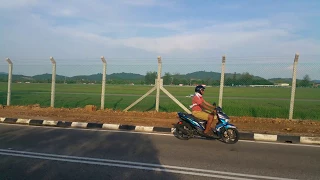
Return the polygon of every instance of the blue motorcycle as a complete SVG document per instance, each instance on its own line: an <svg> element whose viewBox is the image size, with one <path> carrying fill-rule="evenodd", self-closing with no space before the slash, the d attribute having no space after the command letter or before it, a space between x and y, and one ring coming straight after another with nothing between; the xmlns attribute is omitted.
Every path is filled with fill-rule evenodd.
<svg viewBox="0 0 320 180"><path fill-rule="evenodd" d="M187 140L194 137L198 136L203 137L215 139L218 139L228 144L235 144L239 139L239 133L237 129L234 125L229 123L230 119L229 119L228 115L223 112L221 107L217 106L215 109L217 113L217 118L218 122L216 124L215 128L212 129L213 132L215 137L208 137L208 136L204 134L204 132L207 122L206 120L199 119L190 114L183 112L178 112L179 119L178 123L174 125L175 128L173 132L176 137L183 140ZM216 106L215 102L213 105Z"/></svg>

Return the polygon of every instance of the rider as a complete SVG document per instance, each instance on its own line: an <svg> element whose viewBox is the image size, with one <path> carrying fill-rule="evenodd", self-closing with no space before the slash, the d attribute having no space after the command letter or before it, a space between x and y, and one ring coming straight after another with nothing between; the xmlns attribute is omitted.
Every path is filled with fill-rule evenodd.
<svg viewBox="0 0 320 180"><path fill-rule="evenodd" d="M203 96L205 88L204 86L200 85L199 85L195 87L195 93L192 99L192 105L190 106L192 109L192 115L200 119L207 120L207 124L205 129L204 131L205 135L209 136L213 136L213 132L211 130L211 125L213 121L213 119L216 119L215 112L215 107L209 103L204 100L202 96Z"/></svg>

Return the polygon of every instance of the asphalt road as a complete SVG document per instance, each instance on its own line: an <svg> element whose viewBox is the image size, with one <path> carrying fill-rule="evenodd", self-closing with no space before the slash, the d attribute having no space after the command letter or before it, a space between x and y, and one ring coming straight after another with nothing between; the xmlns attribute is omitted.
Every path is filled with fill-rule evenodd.
<svg viewBox="0 0 320 180"><path fill-rule="evenodd" d="M91 130L38 127L0 124L0 180L13 179L98 179L174 179L232 179L236 180L263 179L289 179L318 180L320 176L320 146L308 146L240 141L234 145L228 145L218 141L199 139L184 141L177 139L171 135L141 133L114 131L101 131Z"/></svg>

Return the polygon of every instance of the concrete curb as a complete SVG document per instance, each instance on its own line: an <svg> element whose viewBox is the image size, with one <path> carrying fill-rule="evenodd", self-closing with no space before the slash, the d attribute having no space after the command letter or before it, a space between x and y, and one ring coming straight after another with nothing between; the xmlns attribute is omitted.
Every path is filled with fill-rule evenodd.
<svg viewBox="0 0 320 180"><path fill-rule="evenodd" d="M63 127L78 128L95 129L118 130L138 131L143 132L160 132L169 133L173 132L174 128L159 127L147 126L123 125L119 124L113 124L103 123L105 124L98 123L76 122L61 121L43 120L30 119L12 118L0 117L0 123L15 124L20 124L38 126L44 126ZM295 136L289 135L282 135L264 134L256 133L240 132L240 140L264 141L275 142L289 143L316 144L320 145L320 137Z"/></svg>

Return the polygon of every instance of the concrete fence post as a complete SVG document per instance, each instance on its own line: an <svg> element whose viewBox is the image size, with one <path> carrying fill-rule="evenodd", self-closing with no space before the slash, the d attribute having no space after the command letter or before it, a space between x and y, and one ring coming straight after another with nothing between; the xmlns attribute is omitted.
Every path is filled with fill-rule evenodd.
<svg viewBox="0 0 320 180"><path fill-rule="evenodd" d="M7 106L10 106L11 100L11 91L12 77L12 73L13 65L12 61L8 58L5 60L7 61L9 65L8 74L8 83L7 98Z"/></svg>
<svg viewBox="0 0 320 180"><path fill-rule="evenodd" d="M99 109L104 110L105 100L105 93L106 77L106 61L104 57L105 56L101 56L101 58L103 65L102 81L102 85L101 100L101 108Z"/></svg>
<svg viewBox="0 0 320 180"><path fill-rule="evenodd" d="M226 58L224 55L222 58L222 63L221 76L220 83L219 98L219 105L222 109L223 92L224 88L224 82L225 68L225 64Z"/></svg>
<svg viewBox="0 0 320 180"><path fill-rule="evenodd" d="M159 112L159 105L160 99L159 101L160 95L160 88L161 84L160 81L161 77L162 65L161 57L159 55L158 58L158 72L157 76L156 91L157 89L156 94L156 111Z"/></svg>
<svg viewBox="0 0 320 180"><path fill-rule="evenodd" d="M291 93L290 107L289 114L289 119L291 120L293 117L294 101L295 97L296 81L297 65L299 57L299 55L297 52L295 55L293 66L292 80Z"/></svg>
<svg viewBox="0 0 320 180"><path fill-rule="evenodd" d="M50 60L52 64L52 76L51 91L51 103L50 107L54 108L52 107L54 107L55 99L55 89L56 73L56 62L53 57L50 57Z"/></svg>
<svg viewBox="0 0 320 180"><path fill-rule="evenodd" d="M158 70L157 79L155 79L155 84L153 88L148 91L148 92L138 99L133 103L131 105L124 109L125 113L127 111L142 100L143 99L149 95L154 91L157 90L156 99L156 111L159 112L159 105L160 99L159 101L160 95L160 90L161 90L170 98L183 109L188 113L191 114L191 111L188 109L181 103L169 92L163 87L163 79L161 79L161 75L162 65L161 57L159 55L158 58Z"/></svg>

